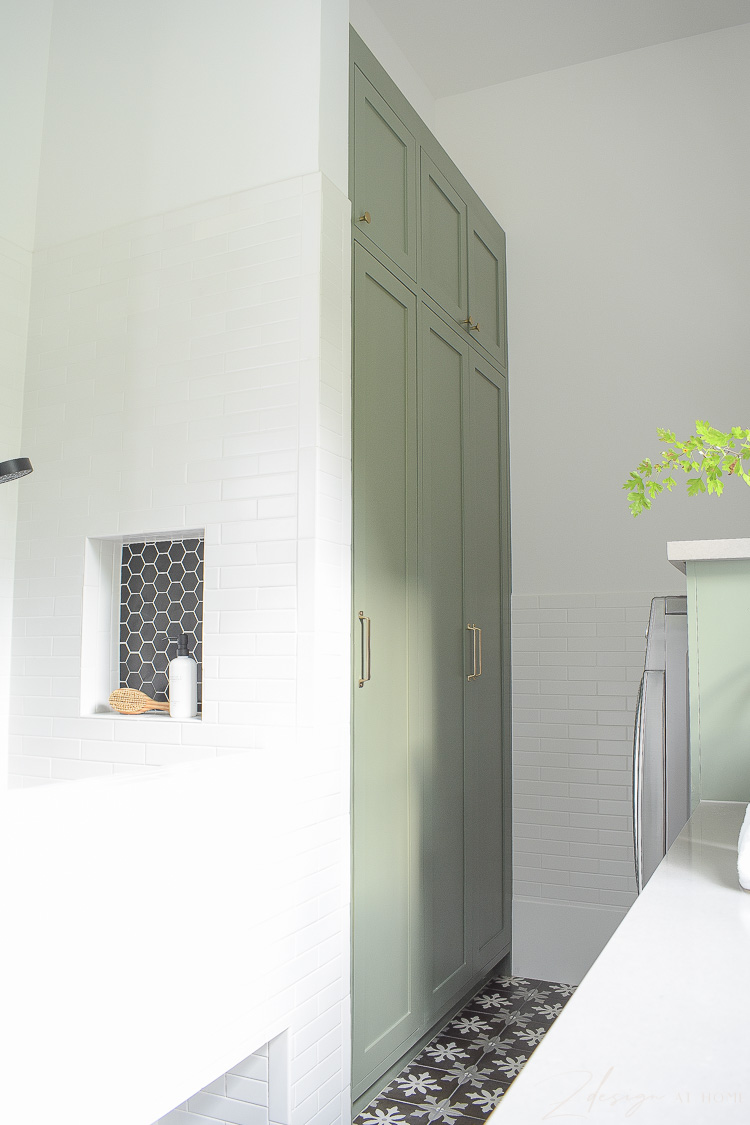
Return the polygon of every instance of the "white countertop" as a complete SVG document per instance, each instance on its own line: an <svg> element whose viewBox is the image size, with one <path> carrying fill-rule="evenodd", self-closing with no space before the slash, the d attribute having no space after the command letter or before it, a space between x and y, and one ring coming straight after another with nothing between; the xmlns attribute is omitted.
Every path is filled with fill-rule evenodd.
<svg viewBox="0 0 750 1125"><path fill-rule="evenodd" d="M737 838L747 805L727 802L702 802L594 965L491 1116L491 1125L523 1125L556 1120L596 1122L636 1121L640 1125L750 1121L750 895L739 887L736 870Z"/></svg>
<svg viewBox="0 0 750 1125"><path fill-rule="evenodd" d="M687 561L742 560L750 560L750 539L736 538L738 539L725 539L690 541L673 541L667 543L667 559L676 567L685 574Z"/></svg>

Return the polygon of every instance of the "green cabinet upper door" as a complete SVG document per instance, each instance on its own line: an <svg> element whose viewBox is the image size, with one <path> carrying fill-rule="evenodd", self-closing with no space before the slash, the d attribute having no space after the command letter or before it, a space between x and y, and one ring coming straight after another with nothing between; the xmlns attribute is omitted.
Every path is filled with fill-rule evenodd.
<svg viewBox="0 0 750 1125"><path fill-rule="evenodd" d="M353 161L353 219L357 232L367 237L411 277L416 278L417 221L416 217L417 183L415 138L359 69L355 67L354 80L354 129L355 143Z"/></svg>
<svg viewBox="0 0 750 1125"><path fill-rule="evenodd" d="M421 284L425 292L436 301L458 325L466 325L468 317L467 206L423 148L420 151L421 173Z"/></svg>
<svg viewBox="0 0 750 1125"><path fill-rule="evenodd" d="M495 223L488 221L476 206L469 209L468 259L469 263L469 315L471 319L470 329L474 342L482 346L493 359L503 367L507 366L505 267L505 234Z"/></svg>
<svg viewBox="0 0 750 1125"><path fill-rule="evenodd" d="M464 604L464 427L469 351L466 341L423 305L422 357L420 365L421 509L419 549L420 563L420 653L422 672L425 813L423 829L425 844L427 1014L431 1022L439 1018L467 989L472 969L466 889L466 792L464 722L465 644L466 628Z"/></svg>
<svg viewBox="0 0 750 1125"><path fill-rule="evenodd" d="M511 894L511 810L509 802L510 736L509 724L510 650L508 611L510 591L510 561L507 496L508 451L507 394L505 378L473 349L470 355L468 383L466 526L465 549L467 620L482 631L476 639L481 673L466 684L467 789L470 796L467 812L468 840L468 896L472 923L473 966L477 973L494 965L510 944Z"/></svg>
<svg viewBox="0 0 750 1125"><path fill-rule="evenodd" d="M353 386L354 425L353 434L353 761L352 856L355 893L353 901L353 1084L355 1096L363 1092L415 1038L423 1020L421 864L421 776L414 717L417 700L414 634L416 575L416 388L417 320L415 296L361 246L356 245L354 263Z"/></svg>

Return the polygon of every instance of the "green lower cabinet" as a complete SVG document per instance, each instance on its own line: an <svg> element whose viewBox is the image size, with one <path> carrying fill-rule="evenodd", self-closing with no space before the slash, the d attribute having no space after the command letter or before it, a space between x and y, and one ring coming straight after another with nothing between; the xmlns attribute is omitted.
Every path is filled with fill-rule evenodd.
<svg viewBox="0 0 750 1125"><path fill-rule="evenodd" d="M493 966L509 947L511 938L511 813L509 803L511 758L509 717L510 681L510 601L508 481L508 428L506 379L472 349L470 353L465 534L466 620L481 629L481 675L466 684L467 791L467 895L471 917L474 974L480 974Z"/></svg>
<svg viewBox="0 0 750 1125"><path fill-rule="evenodd" d="M353 398L354 502L353 663L355 679L353 717L353 1081L355 1094L368 1087L417 1036L423 1021L421 887L421 765L415 731L414 617L416 597L416 298L364 249L357 246L354 267L355 320Z"/></svg>
<svg viewBox="0 0 750 1125"><path fill-rule="evenodd" d="M354 262L353 651L353 1090L355 1099L376 1088L380 1077L460 1002L509 949L510 941L508 674L507 408L504 377L359 244Z"/></svg>
<svg viewBox="0 0 750 1125"><path fill-rule="evenodd" d="M425 881L427 916L427 1013L432 1023L464 993L471 979L472 963L466 893L467 871L466 836L466 762L464 728L465 655L467 634L464 601L464 512L466 437L463 426L467 410L469 358L467 345L433 313L423 307L422 360L420 367L420 461L421 475L419 527L422 713L425 760Z"/></svg>

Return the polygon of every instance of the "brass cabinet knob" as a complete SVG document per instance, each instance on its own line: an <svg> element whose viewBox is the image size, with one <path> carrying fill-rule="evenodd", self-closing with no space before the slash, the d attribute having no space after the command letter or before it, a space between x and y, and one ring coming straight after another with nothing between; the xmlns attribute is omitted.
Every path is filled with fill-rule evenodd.
<svg viewBox="0 0 750 1125"><path fill-rule="evenodd" d="M480 331L480 326L478 322L474 322L472 317L470 315L467 320L461 321L460 323L467 326L469 331Z"/></svg>
<svg viewBox="0 0 750 1125"><path fill-rule="evenodd" d="M359 217L358 222L365 222L369 224L371 223L371 216L369 211L365 211L364 214Z"/></svg>

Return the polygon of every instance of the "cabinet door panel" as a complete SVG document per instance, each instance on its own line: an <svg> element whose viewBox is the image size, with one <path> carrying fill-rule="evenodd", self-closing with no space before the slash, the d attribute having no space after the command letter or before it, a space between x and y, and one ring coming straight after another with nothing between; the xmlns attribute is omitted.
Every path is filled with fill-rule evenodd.
<svg viewBox="0 0 750 1125"><path fill-rule="evenodd" d="M353 541L354 547L353 876L356 889L353 906L353 994L354 1016L353 1075L355 1093L361 1092L387 1065L420 1024L422 1017L419 818L420 789L419 765L414 756L411 712L415 687L410 639L414 581L416 505L416 298L360 246L356 246L354 276L354 414ZM371 679L359 689L362 630L357 614L360 610L371 619Z"/></svg>
<svg viewBox="0 0 750 1125"><path fill-rule="evenodd" d="M355 68L354 95L355 99L354 176L354 221L357 232L369 238L412 278L416 278L416 143L413 136L361 72ZM370 222L358 220L366 213L370 215Z"/></svg>
<svg viewBox="0 0 750 1125"><path fill-rule="evenodd" d="M421 433L422 499L420 547L422 602L420 653L422 661L426 817L424 827L428 917L427 950L428 1014L437 1017L466 986L471 966L467 944L465 889L465 801L463 705L465 630L463 599L463 458L462 429L468 350L459 337L425 307L420 391L422 426Z"/></svg>
<svg viewBox="0 0 750 1125"><path fill-rule="evenodd" d="M504 772L511 767L504 707L508 697L507 654L507 619L509 592L508 553L505 499L507 451L507 413L505 379L472 350L470 367L469 466L467 472L471 481L467 505L467 538L466 559L469 614L482 631L482 675L467 685L467 743L470 748L469 877L471 888L475 969L491 966L510 942L510 885L509 880L510 818L508 778Z"/></svg>
<svg viewBox="0 0 750 1125"><path fill-rule="evenodd" d="M475 323L479 323L479 329L471 332L474 341L479 344L502 366L507 366L505 271L505 235L499 227L491 227L470 210L469 243L469 314Z"/></svg>
<svg viewBox="0 0 750 1125"><path fill-rule="evenodd" d="M458 325L467 319L467 249L466 242L467 220L466 205L425 151L421 148L421 179L422 287Z"/></svg>

